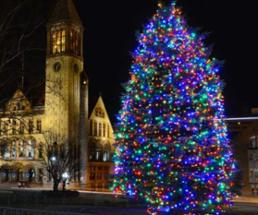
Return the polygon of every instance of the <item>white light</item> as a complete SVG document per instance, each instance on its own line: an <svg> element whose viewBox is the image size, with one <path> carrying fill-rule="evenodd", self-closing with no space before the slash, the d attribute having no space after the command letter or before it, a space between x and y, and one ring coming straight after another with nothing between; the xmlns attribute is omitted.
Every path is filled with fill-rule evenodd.
<svg viewBox="0 0 258 215"><path fill-rule="evenodd" d="M55 162L56 161L56 157L54 156L52 156L51 159L51 161Z"/></svg>
<svg viewBox="0 0 258 215"><path fill-rule="evenodd" d="M66 172L62 174L62 178L67 179L69 178L69 174Z"/></svg>

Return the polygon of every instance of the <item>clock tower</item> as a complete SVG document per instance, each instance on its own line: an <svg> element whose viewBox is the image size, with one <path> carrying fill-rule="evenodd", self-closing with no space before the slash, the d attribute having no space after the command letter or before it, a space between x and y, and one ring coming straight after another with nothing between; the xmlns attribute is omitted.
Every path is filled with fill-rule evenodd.
<svg viewBox="0 0 258 215"><path fill-rule="evenodd" d="M86 154L86 135L81 140L82 129L87 129L88 109L88 84L87 77L84 73L83 58L83 31L84 29L74 4L72 0L57 0L56 5L49 18L47 26L47 45L46 68L45 101L45 117L43 123L44 131L52 133L60 138L60 142L66 142L71 149L75 159L79 159L84 156L79 152L83 149ZM73 180L78 181L81 176L79 176L85 173L80 169L81 164L74 173Z"/></svg>

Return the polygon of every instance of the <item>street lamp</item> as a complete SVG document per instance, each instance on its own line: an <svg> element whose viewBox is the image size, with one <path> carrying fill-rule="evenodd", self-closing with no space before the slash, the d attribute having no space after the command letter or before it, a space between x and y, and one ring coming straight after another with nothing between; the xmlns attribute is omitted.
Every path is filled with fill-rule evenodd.
<svg viewBox="0 0 258 215"><path fill-rule="evenodd" d="M64 191L66 187L66 183L69 177L69 174L66 172L65 171L62 175L63 185L63 191Z"/></svg>
<svg viewBox="0 0 258 215"><path fill-rule="evenodd" d="M54 156L53 156L49 159L51 159L51 161L55 162L56 161L56 157Z"/></svg>

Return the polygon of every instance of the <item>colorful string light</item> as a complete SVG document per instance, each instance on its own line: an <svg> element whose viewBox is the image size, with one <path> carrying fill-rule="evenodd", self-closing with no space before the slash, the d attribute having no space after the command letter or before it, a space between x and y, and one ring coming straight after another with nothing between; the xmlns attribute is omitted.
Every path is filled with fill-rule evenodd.
<svg viewBox="0 0 258 215"><path fill-rule="evenodd" d="M173 1L168 7L160 7L139 36L139 44L133 54L133 61L130 73L131 78L125 86L125 93L122 97L122 108L117 117L116 134L116 151L114 156L115 168L115 176L113 190L122 192L136 199L144 200L148 207L148 213L155 214L162 212L175 212L175 214L219 214L231 205L233 180L235 169L235 163L227 134L227 128L223 120L224 116L224 101L222 93L222 83L219 77L220 63L214 58L210 59L210 51L204 44L204 37L188 27L181 11Z"/></svg>

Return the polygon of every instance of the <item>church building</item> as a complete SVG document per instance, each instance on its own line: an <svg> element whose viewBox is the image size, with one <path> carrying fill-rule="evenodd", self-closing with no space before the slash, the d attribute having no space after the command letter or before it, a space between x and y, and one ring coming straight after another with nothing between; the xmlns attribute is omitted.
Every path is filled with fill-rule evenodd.
<svg viewBox="0 0 258 215"><path fill-rule="evenodd" d="M40 184L49 183L50 179L42 161L44 155L45 133L50 132L57 134L60 138L68 143L71 148L71 152L75 158L79 158L79 162L71 178L74 183L88 189L95 190L107 190L108 184L112 170L112 156L114 139L112 126L107 113L102 97L100 96L89 118L88 90L89 82L84 68L83 47L83 38L84 28L72 0L58 0L56 5L48 20L47 26L47 48L45 78L45 101L43 106L34 106L26 96L21 88L16 90L11 98L0 111L0 183L15 183L19 181L28 181L32 183Z"/></svg>

